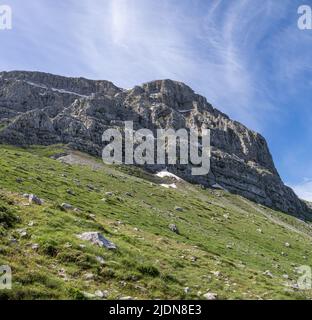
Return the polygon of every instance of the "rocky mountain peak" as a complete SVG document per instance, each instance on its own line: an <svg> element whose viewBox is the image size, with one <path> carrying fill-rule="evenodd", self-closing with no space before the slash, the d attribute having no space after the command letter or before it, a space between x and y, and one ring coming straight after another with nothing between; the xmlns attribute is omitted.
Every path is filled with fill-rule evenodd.
<svg viewBox="0 0 312 320"><path fill-rule="evenodd" d="M292 190L283 184L274 165L267 143L261 135L234 121L208 103L205 97L197 94L188 86L180 82L169 80L158 80L139 85L129 90L120 89L109 81L93 80L82 78L70 78L43 73L14 71L0 73L0 142L18 145L65 143L76 149L95 155L100 156L103 148L101 137L105 130L112 127L123 127L123 121L132 120L136 129L147 128L154 130L158 128L188 128L204 126L211 129L211 141L212 147L211 170L208 176L190 176L190 169L172 165L169 170L183 179L208 187L217 185L231 192L236 193L261 204L299 216L310 212L308 206L296 196ZM154 170L147 166L146 170Z"/></svg>

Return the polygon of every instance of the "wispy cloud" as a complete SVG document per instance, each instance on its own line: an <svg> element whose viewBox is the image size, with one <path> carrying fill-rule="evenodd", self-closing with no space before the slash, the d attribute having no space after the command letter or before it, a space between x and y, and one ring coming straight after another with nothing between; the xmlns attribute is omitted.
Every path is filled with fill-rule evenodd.
<svg viewBox="0 0 312 320"><path fill-rule="evenodd" d="M312 179L305 179L305 181L297 185L292 186L293 189L298 196L302 199L304 199L312 202Z"/></svg>
<svg viewBox="0 0 312 320"><path fill-rule="evenodd" d="M111 79L121 86L130 87L138 83L159 78L172 78L186 82L203 94L219 108L254 128L261 130L269 112L274 111L274 102L268 89L269 83L264 80L263 60L259 59L265 49L262 45L273 46L267 36L275 30L273 26L280 19L285 18L285 7L290 1L281 2L266 0L260 2L243 0L230 2L221 0L201 1L188 1L186 5L176 1L108 0L103 5L103 1L93 0L80 3L81 9L71 16L72 22L76 27L75 38L78 42L84 62L88 61L90 67L96 76Z"/></svg>

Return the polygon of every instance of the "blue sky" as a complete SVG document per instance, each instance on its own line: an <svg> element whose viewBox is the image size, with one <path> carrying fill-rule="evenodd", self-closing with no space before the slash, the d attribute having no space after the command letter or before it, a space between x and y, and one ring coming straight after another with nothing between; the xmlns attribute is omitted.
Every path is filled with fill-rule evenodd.
<svg viewBox="0 0 312 320"><path fill-rule="evenodd" d="M157 79L168 78L185 82L197 92L206 96L213 105L233 118L262 133L267 139L277 167L284 181L294 189L303 198L312 200L312 168L311 164L312 146L312 30L301 31L297 28L298 6L304 4L312 5L312 0L157 0L8 0L0 0L0 4L9 4L13 11L13 30L0 31L1 50L0 55L0 70L36 70L71 76L82 76L94 79L109 79L120 87L129 88L136 84Z"/></svg>

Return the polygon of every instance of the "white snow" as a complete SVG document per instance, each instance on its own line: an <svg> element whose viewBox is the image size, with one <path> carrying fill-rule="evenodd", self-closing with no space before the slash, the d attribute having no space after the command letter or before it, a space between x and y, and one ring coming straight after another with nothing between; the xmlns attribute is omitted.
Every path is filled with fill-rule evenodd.
<svg viewBox="0 0 312 320"><path fill-rule="evenodd" d="M176 184L163 184L159 185L161 186L168 189L172 188L173 189L177 189L177 188Z"/></svg>
<svg viewBox="0 0 312 320"><path fill-rule="evenodd" d="M28 81L23 81L26 83L32 86L44 89L47 89L47 87L43 85L38 84Z"/></svg>
<svg viewBox="0 0 312 320"><path fill-rule="evenodd" d="M90 96L84 95L82 95L75 92L69 91L63 89L51 88L53 87L49 88L47 86L35 83L28 81L26 81L24 82L32 86L43 89L49 90L49 89L55 92L58 92L64 94L70 94L85 98L89 97Z"/></svg>
<svg viewBox="0 0 312 320"><path fill-rule="evenodd" d="M180 180L182 179L177 176L171 173L166 170L164 170L159 172L155 175L161 178L167 177L176 179L178 181L182 181Z"/></svg>
<svg viewBox="0 0 312 320"><path fill-rule="evenodd" d="M85 98L90 97L86 95L82 95L75 92L69 91L62 89L51 88L52 91L61 93L66 94L70 94L78 96Z"/></svg>

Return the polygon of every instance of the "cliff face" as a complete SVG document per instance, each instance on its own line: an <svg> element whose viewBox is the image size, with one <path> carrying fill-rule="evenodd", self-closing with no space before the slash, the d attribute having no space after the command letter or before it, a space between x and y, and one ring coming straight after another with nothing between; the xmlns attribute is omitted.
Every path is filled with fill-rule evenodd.
<svg viewBox="0 0 312 320"><path fill-rule="evenodd" d="M238 122L232 121L229 117L212 107L205 98L197 94L185 84L169 80L156 81L137 86L130 90L125 90L118 88L108 81L94 81L81 78L69 78L34 72L0 72L0 142L18 145L66 143L77 149L100 156L103 147L101 140L104 129L122 126L124 121L132 120L136 129L145 127L154 130L158 128L186 128L206 126L211 129L212 156L210 174L206 176L191 176L189 168L170 167L171 170L186 180L208 186L217 184L230 191L239 194L257 202L298 216L309 212L307 205L296 196L292 190L283 184L275 167L265 139L259 134L250 130Z"/></svg>

